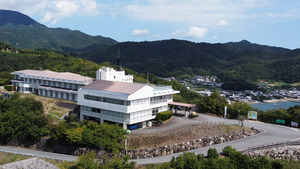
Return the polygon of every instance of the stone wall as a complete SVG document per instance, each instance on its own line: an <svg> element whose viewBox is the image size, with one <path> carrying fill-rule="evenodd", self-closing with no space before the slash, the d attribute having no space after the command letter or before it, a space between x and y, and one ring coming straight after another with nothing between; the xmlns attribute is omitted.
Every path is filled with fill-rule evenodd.
<svg viewBox="0 0 300 169"><path fill-rule="evenodd" d="M273 159L293 159L300 160L300 145L295 145L293 146L286 146L269 148L260 150L250 151L245 152L244 154L248 156L255 157L260 157L264 156Z"/></svg>
<svg viewBox="0 0 300 169"><path fill-rule="evenodd" d="M162 156L186 151L203 147L230 141L239 139L244 138L250 136L259 132L258 130L240 130L235 132L219 135L221 136L209 137L203 138L185 142L181 143L155 147L153 148L145 149L129 150L127 151L127 155L129 155L131 159L135 159L148 158ZM125 151L121 152L121 155L125 155Z"/></svg>

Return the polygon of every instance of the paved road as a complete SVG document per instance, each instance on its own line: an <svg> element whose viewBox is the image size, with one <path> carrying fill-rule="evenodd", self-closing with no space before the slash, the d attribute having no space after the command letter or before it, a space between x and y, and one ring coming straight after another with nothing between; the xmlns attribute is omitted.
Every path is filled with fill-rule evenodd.
<svg viewBox="0 0 300 169"><path fill-rule="evenodd" d="M78 156L67 155L63 154L53 153L41 151L31 150L30 149L18 148L12 147L0 146L0 151L5 152L17 154L27 155L32 156L40 157L52 159L66 161L76 161L78 158Z"/></svg>
<svg viewBox="0 0 300 169"><path fill-rule="evenodd" d="M288 141L300 139L300 130L293 128L282 126L263 123L257 122L244 122L244 126L251 127L265 131L261 133L253 136L251 136L246 138L233 141L214 145L202 148L188 151L197 154L202 154L206 155L209 148L216 148L218 152L221 152L223 148L229 145L236 149L240 151L247 149L250 147L275 143L284 141ZM161 163L170 161L173 155L176 157L183 153L176 153L176 154L158 157L152 158L134 160L130 160L137 162L137 164ZM222 122L230 124L238 124L237 120L231 120L210 116L201 114L198 119L207 121L211 121Z"/></svg>

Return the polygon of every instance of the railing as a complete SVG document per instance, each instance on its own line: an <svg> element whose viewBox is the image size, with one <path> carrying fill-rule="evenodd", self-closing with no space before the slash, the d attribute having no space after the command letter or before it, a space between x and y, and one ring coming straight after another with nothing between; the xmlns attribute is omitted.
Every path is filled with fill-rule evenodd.
<svg viewBox="0 0 300 169"><path fill-rule="evenodd" d="M155 86L153 90L154 92L166 90L171 90L172 88L172 86Z"/></svg>
<svg viewBox="0 0 300 169"><path fill-rule="evenodd" d="M285 141L273 143L264 145L252 146L254 147L248 147L248 149L247 150L243 150L242 152L251 151L265 149L267 148L278 147L290 145L300 145L300 140L297 140L293 141Z"/></svg>

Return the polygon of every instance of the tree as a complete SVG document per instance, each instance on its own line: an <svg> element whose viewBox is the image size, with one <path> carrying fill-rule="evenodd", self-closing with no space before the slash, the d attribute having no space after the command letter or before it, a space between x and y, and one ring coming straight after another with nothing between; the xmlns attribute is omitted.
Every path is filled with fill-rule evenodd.
<svg viewBox="0 0 300 169"><path fill-rule="evenodd" d="M206 96L201 98L200 99L197 105L198 109L202 112L206 112L213 113L219 115L223 115L224 113L224 107L228 105L228 103L225 97L220 96L220 94L215 88L213 92L210 96Z"/></svg>
<svg viewBox="0 0 300 169"><path fill-rule="evenodd" d="M241 125L243 128L243 123L247 118L243 115L239 115L238 118L239 121L240 119Z"/></svg>
<svg viewBox="0 0 300 169"><path fill-rule="evenodd" d="M238 118L238 115L242 115L247 116L248 111L251 111L255 109L253 108L248 104L243 102L235 102L229 105L228 106L228 117L234 119Z"/></svg>
<svg viewBox="0 0 300 169"><path fill-rule="evenodd" d="M59 166L60 168L69 169L133 169L135 165L135 162L128 162L129 158L128 156L122 157L115 157L109 158L106 156L103 157L102 160L98 159L95 151L90 151L80 156L79 157L77 161L72 165L71 163L63 163Z"/></svg>
<svg viewBox="0 0 300 169"><path fill-rule="evenodd" d="M218 158L219 156L219 155L216 149L214 148L209 148L208 152L207 153L207 158Z"/></svg>
<svg viewBox="0 0 300 169"><path fill-rule="evenodd" d="M0 100L0 139L4 144L12 140L16 140L20 143L32 144L40 140L42 136L44 136L49 133L48 126L48 120L43 113L43 106L41 102L37 101L32 98L23 98L13 97L13 99L6 99Z"/></svg>

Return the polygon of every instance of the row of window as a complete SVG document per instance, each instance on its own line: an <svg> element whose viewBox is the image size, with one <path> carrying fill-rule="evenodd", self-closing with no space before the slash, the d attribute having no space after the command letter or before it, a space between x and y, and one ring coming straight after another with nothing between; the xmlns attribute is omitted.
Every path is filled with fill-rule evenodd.
<svg viewBox="0 0 300 169"><path fill-rule="evenodd" d="M131 120L136 119L148 117L151 117L151 109L147 109L149 110L144 110L135 112L130 114L130 118Z"/></svg>
<svg viewBox="0 0 300 169"><path fill-rule="evenodd" d="M77 84L67 83L61 82L51 81L45 80L31 79L25 78L25 82L27 83L31 83L43 85L45 86L56 87L68 89L78 90L81 86L82 85Z"/></svg>
<svg viewBox="0 0 300 169"><path fill-rule="evenodd" d="M69 93L54 91L50 90L40 89L39 92L40 95L52 97L63 99L76 101L74 100L76 100L76 94L72 93L71 94Z"/></svg>
<svg viewBox="0 0 300 169"><path fill-rule="evenodd" d="M124 118L125 114L124 116L124 113L117 112L113 111L105 110L102 109L102 110L98 108L89 107L85 106L82 106L82 110L85 111L97 113L103 113L105 115L117 117L122 118Z"/></svg>
<svg viewBox="0 0 300 169"><path fill-rule="evenodd" d="M125 100L115 99L103 97L88 95L84 95L84 99L96 101L110 103L114 104L123 105L129 106L130 104L130 102Z"/></svg>
<svg viewBox="0 0 300 169"><path fill-rule="evenodd" d="M149 98L142 98L144 99L139 99L130 101L130 105L132 105L130 106L135 105L148 104L149 102Z"/></svg>
<svg viewBox="0 0 300 169"><path fill-rule="evenodd" d="M172 95L171 94L169 95L165 95L161 96L151 97L150 102L150 104L160 103L165 102L170 99L172 99Z"/></svg>
<svg viewBox="0 0 300 169"><path fill-rule="evenodd" d="M101 113L101 109L91 107L83 106L82 105L82 110L96 113Z"/></svg>

